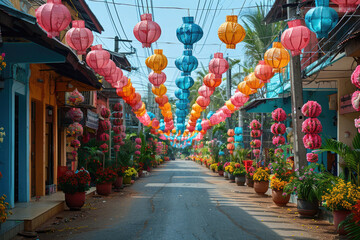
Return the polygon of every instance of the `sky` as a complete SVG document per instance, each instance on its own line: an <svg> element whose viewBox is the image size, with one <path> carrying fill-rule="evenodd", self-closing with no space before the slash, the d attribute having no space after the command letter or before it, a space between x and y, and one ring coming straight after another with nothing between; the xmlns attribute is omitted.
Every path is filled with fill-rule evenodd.
<svg viewBox="0 0 360 240"><path fill-rule="evenodd" d="M124 71L124 74L130 78L137 92L141 94L144 99L147 96L148 70L145 64L145 59L152 54L151 49L143 49L134 36L133 31L134 26L140 21L140 14L147 13L153 13L153 20L160 25L162 32L160 37L156 43L152 44L153 49L163 49L163 53L168 59L168 65L164 72L167 76L167 80L165 85L168 89L167 95L171 98L175 98L174 92L177 88L174 80L180 75L180 71L176 68L174 62L177 57L181 56L184 49L183 44L179 42L176 36L176 30L182 23L182 17L191 15L195 17L195 23L202 27L204 34L202 38L194 47L193 55L198 59L200 68L202 63L207 68L209 62L212 56L216 52L220 52L224 53L224 57L235 58L237 59L247 57L242 54L243 50L243 43L238 44L235 50L227 49L218 38L217 33L218 27L225 22L226 15L239 15L239 23L241 24L244 15L256 10L256 5L262 0L107 0L108 4L108 8L105 0L86 0L86 1L104 28L102 35L95 33L94 44L103 44L107 49L114 50L114 37L118 36L122 39L128 39L133 41L130 43L121 43L119 52L129 52L132 45L136 50L137 54L127 56L133 67L137 67L138 70L130 72ZM114 24L113 24L108 10L111 12ZM154 7L151 10L151 1ZM194 71L192 75L194 77Z"/></svg>

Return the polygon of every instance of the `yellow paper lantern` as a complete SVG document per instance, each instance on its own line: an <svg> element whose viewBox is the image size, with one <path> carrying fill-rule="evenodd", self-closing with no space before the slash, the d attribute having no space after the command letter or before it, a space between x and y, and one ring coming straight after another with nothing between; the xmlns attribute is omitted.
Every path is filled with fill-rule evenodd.
<svg viewBox="0 0 360 240"><path fill-rule="evenodd" d="M235 107L231 102L230 100L229 100L225 102L226 107L231 111L235 111Z"/></svg>
<svg viewBox="0 0 360 240"><path fill-rule="evenodd" d="M169 110L171 111L171 104L169 103L164 104L163 106L159 106L159 109L166 111L170 111Z"/></svg>
<svg viewBox="0 0 360 240"><path fill-rule="evenodd" d="M176 129L173 129L171 132L175 134L176 133Z"/></svg>
<svg viewBox="0 0 360 240"><path fill-rule="evenodd" d="M192 110L196 111L197 112L201 112L205 110L201 107L201 106L196 103L192 106Z"/></svg>
<svg viewBox="0 0 360 240"><path fill-rule="evenodd" d="M238 85L238 90L245 95L249 96L250 95L257 92L257 90L256 89L252 89L247 85L246 81L242 81L244 82L240 82Z"/></svg>
<svg viewBox="0 0 360 240"><path fill-rule="evenodd" d="M220 40L226 44L226 48L230 49L234 49L236 48L236 44L240 42L245 38L246 34L245 29L238 23L238 19L237 15L229 15L227 16L226 17L226 22L222 24L221 25L218 30L218 36Z"/></svg>
<svg viewBox="0 0 360 240"><path fill-rule="evenodd" d="M161 49L155 49L154 52L154 54L147 58L145 62L147 66L148 67L154 71L156 73L161 73L162 70L165 69L168 63L167 59L165 55L163 55L163 50Z"/></svg>
<svg viewBox="0 0 360 240"><path fill-rule="evenodd" d="M274 72L281 72L281 68L283 68L288 65L288 64L290 60L290 55L288 51L284 48L280 42L274 42L272 48L266 51L264 55L264 59L266 63L272 67L273 67Z"/></svg>
<svg viewBox="0 0 360 240"><path fill-rule="evenodd" d="M253 73L249 74L246 78L245 76L244 82L245 80L247 85L248 86L253 89L258 89L263 87L264 85L264 84L260 79L256 78L255 74Z"/></svg>
<svg viewBox="0 0 360 240"><path fill-rule="evenodd" d="M201 112L197 112L193 110L191 111L191 115L197 118L197 119L200 118L201 114Z"/></svg>
<svg viewBox="0 0 360 240"><path fill-rule="evenodd" d="M162 84L158 87L153 86L152 89L153 94L154 94L158 96L162 96L166 94L167 90L166 86L163 84Z"/></svg>

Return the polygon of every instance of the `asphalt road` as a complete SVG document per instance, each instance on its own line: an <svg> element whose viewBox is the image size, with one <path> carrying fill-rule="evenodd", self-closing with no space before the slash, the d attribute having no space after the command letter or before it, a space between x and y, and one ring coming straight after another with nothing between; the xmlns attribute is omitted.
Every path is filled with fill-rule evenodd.
<svg viewBox="0 0 360 240"><path fill-rule="evenodd" d="M293 223L283 222L276 214L266 213L257 205L249 201L245 201L235 196L233 191L231 197L226 194L230 192L227 186L234 185L229 183L222 177L210 176L208 170L193 162L187 161L173 161L157 169L149 176L135 183L131 188L136 193L130 197L124 198L113 206L114 215L110 222L97 219L98 228L70 236L66 239L82 240L99 239L119 239L130 240L134 239L155 240L199 239L204 240L218 239L225 240L238 239L242 240L263 239L269 240L290 239L316 239ZM110 216L111 212L104 212L104 218ZM236 193L238 197L242 193Z"/></svg>

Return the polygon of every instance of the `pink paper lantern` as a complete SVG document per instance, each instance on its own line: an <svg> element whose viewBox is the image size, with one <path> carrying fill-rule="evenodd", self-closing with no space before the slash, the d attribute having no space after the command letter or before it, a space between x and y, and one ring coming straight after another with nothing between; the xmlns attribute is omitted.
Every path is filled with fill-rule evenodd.
<svg viewBox="0 0 360 240"><path fill-rule="evenodd" d="M152 84L157 87L166 82L166 74L163 72L159 73L151 72L148 77L149 80L151 84Z"/></svg>
<svg viewBox="0 0 360 240"><path fill-rule="evenodd" d="M155 119L153 119L152 124L153 129L154 128L158 128L160 123L159 120Z"/></svg>
<svg viewBox="0 0 360 240"><path fill-rule="evenodd" d="M134 147L137 149L141 149L141 145L138 144Z"/></svg>
<svg viewBox="0 0 360 240"><path fill-rule="evenodd" d="M105 133L102 133L100 136L100 140L103 141L108 141L109 139L109 134Z"/></svg>
<svg viewBox="0 0 360 240"><path fill-rule="evenodd" d="M140 151L135 151L134 154L136 155L140 155L141 154Z"/></svg>
<svg viewBox="0 0 360 240"><path fill-rule="evenodd" d="M69 11L66 6L61 3L61 0L47 0L47 3L40 6L36 11L36 18L39 25L48 33L48 37L50 38L54 37L59 36L59 33L67 28L71 21L71 15Z"/></svg>
<svg viewBox="0 0 360 240"><path fill-rule="evenodd" d="M196 103L200 106L205 109L210 103L210 101L211 101L209 97L207 97L199 96L196 101Z"/></svg>
<svg viewBox="0 0 360 240"><path fill-rule="evenodd" d="M305 26L303 26L300 19L296 19L296 20L289 21L288 24L289 28L283 32L282 36L281 37L281 42L284 47L292 52L290 53L294 56L300 55L301 54L301 50L305 48L309 43L310 39L310 30Z"/></svg>
<svg viewBox="0 0 360 240"><path fill-rule="evenodd" d="M307 134L303 137L303 141L305 148L310 149L317 149L321 147L322 142L321 137L317 134Z"/></svg>
<svg viewBox="0 0 360 240"><path fill-rule="evenodd" d="M358 65L354 71L351 76L351 80L352 84L353 84L358 88L360 88L360 64L359 67Z"/></svg>
<svg viewBox="0 0 360 240"><path fill-rule="evenodd" d="M275 109L272 113L272 118L273 120L278 122L285 121L287 117L286 114L286 113L282 108L279 108Z"/></svg>
<svg viewBox="0 0 360 240"><path fill-rule="evenodd" d="M351 101L353 107L356 111L360 111L360 91L355 91L352 96Z"/></svg>
<svg viewBox="0 0 360 240"><path fill-rule="evenodd" d="M318 161L318 154L311 153L307 153L306 157L308 162L313 163L319 162Z"/></svg>
<svg viewBox="0 0 360 240"><path fill-rule="evenodd" d="M215 78L221 78L221 75L227 71L229 67L229 65L227 61L223 58L223 53L219 53L219 52L214 54L214 58L210 61L209 66L209 72L215 74Z"/></svg>
<svg viewBox="0 0 360 240"><path fill-rule="evenodd" d="M307 133L313 134L317 134L322 132L322 125L320 121L316 118L309 118L305 120L302 125L302 132Z"/></svg>
<svg viewBox="0 0 360 240"><path fill-rule="evenodd" d="M105 80L111 84L113 83L111 82L116 82L120 80L123 76L123 72L120 68L116 67L116 71L110 76L105 77Z"/></svg>
<svg viewBox="0 0 360 240"><path fill-rule="evenodd" d="M304 104L301 110L303 115L305 115L307 117L315 118L319 116L321 113L322 109L320 104L315 101L308 101L308 102Z"/></svg>
<svg viewBox="0 0 360 240"><path fill-rule="evenodd" d="M103 67L98 69L94 69L98 74L104 77L105 77L105 79L108 77L110 77L115 73L117 68L115 64L112 60L108 60L110 61Z"/></svg>
<svg viewBox="0 0 360 240"><path fill-rule="evenodd" d="M96 45L92 47L91 46L91 51L87 54L86 58L86 62L92 69L97 70L95 69L100 69L106 66L108 63L110 59L110 53L107 51L102 49L102 45Z"/></svg>
<svg viewBox="0 0 360 240"><path fill-rule="evenodd" d="M202 85L198 90L199 95L205 97L205 98L209 97L214 93L215 89L216 88L211 88L205 85Z"/></svg>
<svg viewBox="0 0 360 240"><path fill-rule="evenodd" d="M339 12L341 13L352 12L356 11L356 9L360 3L360 0L333 0L331 1L338 5L339 5Z"/></svg>
<svg viewBox="0 0 360 240"><path fill-rule="evenodd" d="M129 81L128 77L124 76L121 77L121 78L116 81L111 83L113 88L117 88L116 89L125 87L128 83Z"/></svg>
<svg viewBox="0 0 360 240"><path fill-rule="evenodd" d="M266 64L264 60L260 61L259 60L259 64L256 67L254 71L255 77L259 79L264 83L268 83L270 80L274 75L273 69L270 65Z"/></svg>
<svg viewBox="0 0 360 240"><path fill-rule="evenodd" d="M72 22L72 28L66 33L65 38L67 43L72 49L76 50L78 55L82 55L86 54L86 50L92 45L94 38L92 31L87 28L85 28L85 22L82 20L75 20L73 21Z"/></svg>
<svg viewBox="0 0 360 240"><path fill-rule="evenodd" d="M282 135L285 134L286 130L286 126L284 124L280 123L274 123L271 127L271 132L276 135L280 135L278 134Z"/></svg>
<svg viewBox="0 0 360 240"><path fill-rule="evenodd" d="M136 138L135 140L136 144L139 144L139 146L142 142L141 138Z"/></svg>
<svg viewBox="0 0 360 240"><path fill-rule="evenodd" d="M236 92L230 99L231 103L235 106L237 107L241 107L249 100L249 96L246 95L240 92Z"/></svg>
<svg viewBox="0 0 360 240"><path fill-rule="evenodd" d="M142 43L142 47L145 48L150 48L152 43L158 40L161 34L161 29L159 25L156 22L152 21L152 14L142 14L141 17L141 21L135 25L135 26L133 30L134 35L138 41Z"/></svg>
<svg viewBox="0 0 360 240"><path fill-rule="evenodd" d="M272 140L272 143L276 146L284 145L285 143L285 138L283 136L279 135L280 136L274 136Z"/></svg>
<svg viewBox="0 0 360 240"><path fill-rule="evenodd" d="M203 119L201 123L202 129L205 130L209 129L210 127L210 122L211 124L210 120Z"/></svg>

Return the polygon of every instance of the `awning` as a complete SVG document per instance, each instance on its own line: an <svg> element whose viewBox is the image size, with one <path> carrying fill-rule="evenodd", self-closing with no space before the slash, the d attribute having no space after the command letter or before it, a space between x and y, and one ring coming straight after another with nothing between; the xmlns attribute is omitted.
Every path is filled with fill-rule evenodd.
<svg viewBox="0 0 360 240"><path fill-rule="evenodd" d="M252 101L244 107L241 109L244 110L250 113L270 113L277 108L281 107L282 108L287 112L291 112L291 100L290 96L286 96L288 97L277 98L273 98L257 99Z"/></svg>

